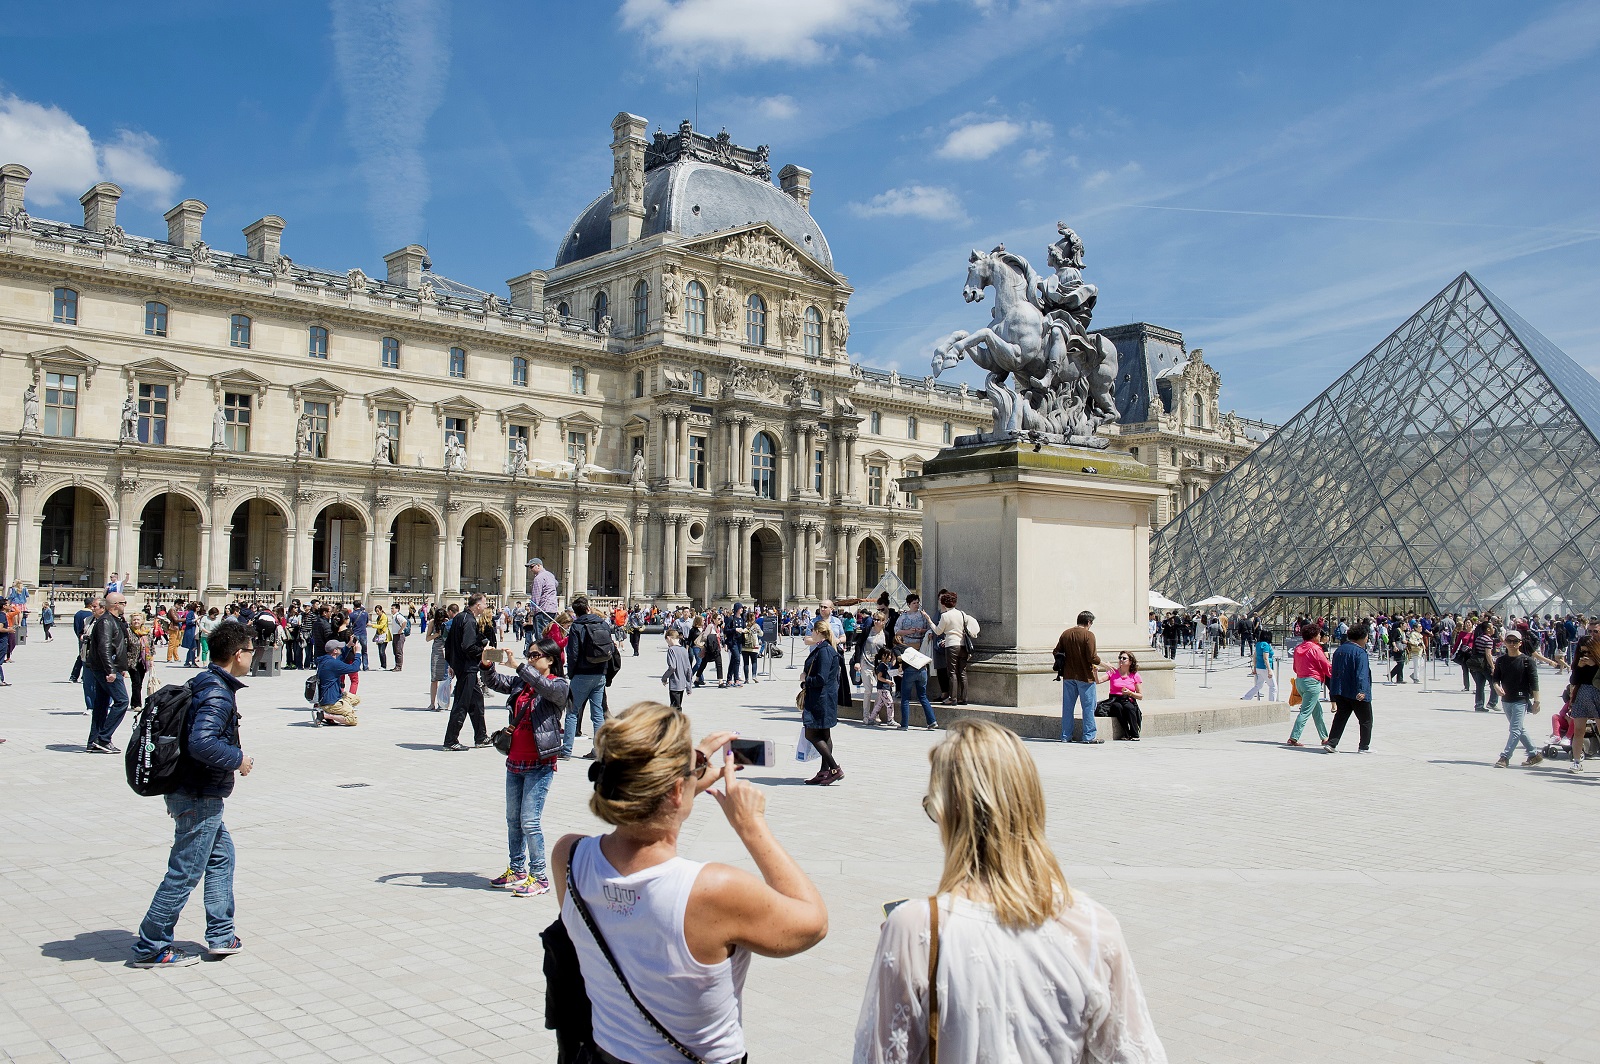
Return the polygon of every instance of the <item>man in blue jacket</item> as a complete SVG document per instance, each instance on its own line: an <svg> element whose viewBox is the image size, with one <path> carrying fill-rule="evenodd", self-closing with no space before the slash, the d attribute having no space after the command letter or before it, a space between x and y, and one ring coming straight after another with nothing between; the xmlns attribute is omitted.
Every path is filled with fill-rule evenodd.
<svg viewBox="0 0 1600 1064"><path fill-rule="evenodd" d="M249 671L254 645L248 629L232 620L219 625L209 638L210 664L190 681L191 701L186 722L185 748L179 765L178 788L164 798L176 831L166 873L139 928L131 964L138 968L180 967L198 962L199 956L178 949L172 944L176 922L193 890L204 876L207 952L216 956L240 952L243 943L235 933L233 885L235 850L223 820L224 799L232 793L235 774L249 776L255 762L241 750L236 694Z"/></svg>
<svg viewBox="0 0 1600 1064"><path fill-rule="evenodd" d="M354 644L342 644L337 640L329 640L324 647L325 654L317 659L316 669L318 694L313 722L326 725L356 726L358 722L356 708L361 701L360 696L343 691L343 678L362 671Z"/></svg>
<svg viewBox="0 0 1600 1064"><path fill-rule="evenodd" d="M357 602L349 614L349 618L357 648L357 654L360 671L368 671L369 614L361 603Z"/></svg>
<svg viewBox="0 0 1600 1064"><path fill-rule="evenodd" d="M1367 622L1360 621L1348 630L1345 642L1338 646L1332 658L1329 688L1334 698L1336 713L1328 738L1323 742L1328 753L1335 751L1349 717L1355 714L1361 731L1358 752L1369 752L1372 729L1370 666L1367 651L1367 644L1370 632Z"/></svg>
<svg viewBox="0 0 1600 1064"><path fill-rule="evenodd" d="M75 657L70 677L71 683L80 683L83 666L83 656L81 652L81 642L88 625L101 614L103 607L102 599L94 594L85 598L83 607L74 614L73 625L74 634L81 653Z"/></svg>

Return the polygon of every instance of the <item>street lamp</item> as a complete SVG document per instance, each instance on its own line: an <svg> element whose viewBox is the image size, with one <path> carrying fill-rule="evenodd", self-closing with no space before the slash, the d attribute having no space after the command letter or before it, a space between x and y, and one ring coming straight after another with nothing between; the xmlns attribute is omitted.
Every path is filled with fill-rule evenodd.
<svg viewBox="0 0 1600 1064"><path fill-rule="evenodd" d="M341 560L339 567L339 580L338 593L343 594L345 590L345 586L348 564L347 560Z"/></svg>
<svg viewBox="0 0 1600 1064"><path fill-rule="evenodd" d="M504 566L497 566L495 571L496 575L495 592L497 599L501 594L501 586L504 574Z"/></svg>
<svg viewBox="0 0 1600 1064"><path fill-rule="evenodd" d="M428 594L430 589L428 580L429 574L429 567L427 563L422 563L420 569L423 585L423 593Z"/></svg>
<svg viewBox="0 0 1600 1064"><path fill-rule="evenodd" d="M60 552L57 550L52 550L50 554L51 576L51 580L52 588L54 588L57 582L57 577L56 568L60 559Z"/></svg>
<svg viewBox="0 0 1600 1064"><path fill-rule="evenodd" d="M261 575L262 563L261 558L258 556L253 559L253 576L254 584L257 594L259 595L261 584Z"/></svg>

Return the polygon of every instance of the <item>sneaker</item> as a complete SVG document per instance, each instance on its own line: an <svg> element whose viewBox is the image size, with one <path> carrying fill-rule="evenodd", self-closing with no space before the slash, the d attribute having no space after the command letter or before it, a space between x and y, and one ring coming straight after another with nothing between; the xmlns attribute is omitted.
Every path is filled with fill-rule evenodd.
<svg viewBox="0 0 1600 1064"><path fill-rule="evenodd" d="M1505 769L1509 767L1509 761L1507 757L1502 756L1495 762L1493 767L1501 769Z"/></svg>
<svg viewBox="0 0 1600 1064"><path fill-rule="evenodd" d="M1293 738L1291 738L1286 741L1286 745L1292 747L1301 747L1305 745L1298 740Z"/></svg>
<svg viewBox="0 0 1600 1064"><path fill-rule="evenodd" d="M1576 773L1582 773L1582 759L1574 759L1569 768L1569 772Z"/></svg>
<svg viewBox="0 0 1600 1064"><path fill-rule="evenodd" d="M508 867L503 874L491 880L491 885L497 888L507 888L512 887L528 876L525 872L518 872Z"/></svg>
<svg viewBox="0 0 1600 1064"><path fill-rule="evenodd" d="M212 955L223 956L236 954L242 951L242 940L236 935L227 942L221 945L208 945L207 952Z"/></svg>
<svg viewBox="0 0 1600 1064"><path fill-rule="evenodd" d="M1535 752L1528 755L1526 759L1522 764L1522 767L1530 767L1542 763L1544 756L1539 753Z"/></svg>
<svg viewBox="0 0 1600 1064"><path fill-rule="evenodd" d="M486 736L483 739L475 741L474 748L480 748L491 747L493 744L491 739Z"/></svg>
<svg viewBox="0 0 1600 1064"><path fill-rule="evenodd" d="M188 966L199 962L199 955L186 953L173 947L169 946L152 958L143 959L136 956L130 962L130 966L138 968L163 968Z"/></svg>
<svg viewBox="0 0 1600 1064"><path fill-rule="evenodd" d="M551 885L548 879L534 877L530 875L514 885L512 889L513 897L526 897L537 896L549 893L551 889Z"/></svg>
<svg viewBox="0 0 1600 1064"><path fill-rule="evenodd" d="M469 750L470 748L458 742L455 743L447 744L441 748L446 751L456 752Z"/></svg>

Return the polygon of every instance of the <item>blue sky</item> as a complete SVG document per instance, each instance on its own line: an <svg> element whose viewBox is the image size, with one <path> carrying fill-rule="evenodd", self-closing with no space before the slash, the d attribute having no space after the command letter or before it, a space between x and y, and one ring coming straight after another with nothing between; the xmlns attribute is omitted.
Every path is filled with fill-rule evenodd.
<svg viewBox="0 0 1600 1064"><path fill-rule="evenodd" d="M627 109L669 130L698 106L698 126L814 170L812 207L854 289L852 347L865 362L922 376L931 340L988 318L959 298L967 251L1003 241L1040 267L1057 218L1069 221L1087 243L1087 277L1101 287L1096 325L1145 320L1178 329L1224 372L1224 407L1279 421L1291 414L1465 268L1585 365L1600 370L1600 210L1595 195L1600 158L1600 3L1244 3L1113 0L593 0L584 4L337 0L330 4L77 3L69 20L47 5L12 5L0 85L0 157L33 167L30 207L37 216L79 219L78 195L99 178L125 185L120 219L130 231L163 234L162 211L184 196L207 202L206 235L214 246L242 249L241 227L268 212L288 220L284 251L302 263L381 274L383 254L415 239L429 244L437 271L485 288L550 262L569 221L609 182L609 119Z"/></svg>

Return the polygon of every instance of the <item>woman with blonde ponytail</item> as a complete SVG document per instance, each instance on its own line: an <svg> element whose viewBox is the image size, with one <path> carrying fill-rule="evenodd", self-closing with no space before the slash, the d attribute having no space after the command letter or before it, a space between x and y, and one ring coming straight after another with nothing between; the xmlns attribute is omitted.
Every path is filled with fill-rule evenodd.
<svg viewBox="0 0 1600 1064"><path fill-rule="evenodd" d="M1070 888L1045 838L1045 798L1036 766L1016 734L992 722L964 719L950 724L948 737L929 752L932 769L923 808L938 827L945 857L937 896L894 905L883 925L858 1024L854 1053L855 1064L973 1064L1002 1059L1025 1064L1071 1064L1088 1061L1164 1064L1167 1055L1156 1034L1116 919L1096 902Z"/></svg>

